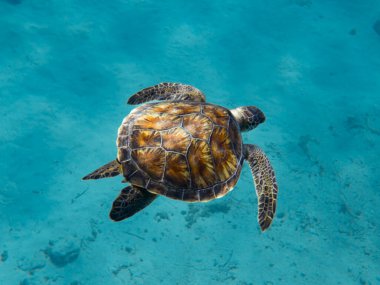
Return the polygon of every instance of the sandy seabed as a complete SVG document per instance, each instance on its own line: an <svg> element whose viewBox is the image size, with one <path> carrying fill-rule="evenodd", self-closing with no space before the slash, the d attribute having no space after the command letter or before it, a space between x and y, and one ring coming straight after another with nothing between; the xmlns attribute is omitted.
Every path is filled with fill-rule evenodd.
<svg viewBox="0 0 380 285"><path fill-rule="evenodd" d="M1 0L0 5L0 181L0 284L70 284L236 284L240 285L301 284L380 284L379 176L380 128L380 1L322 1L300 0L260 1L85 1ZM205 92L208 102L231 108L246 105L257 105L266 113L267 122L243 136L245 142L260 145L270 158L276 171L279 188L278 211L272 227L265 233L260 232L257 221L257 202L249 166L245 164L240 180L235 189L225 197L208 203L188 204L161 197L142 212L127 221L116 223L109 221L108 214L113 200L124 186L120 177L98 181L81 181L82 176L116 157L116 131L123 118L133 109L125 103L128 97L142 88L166 81L190 83Z"/></svg>

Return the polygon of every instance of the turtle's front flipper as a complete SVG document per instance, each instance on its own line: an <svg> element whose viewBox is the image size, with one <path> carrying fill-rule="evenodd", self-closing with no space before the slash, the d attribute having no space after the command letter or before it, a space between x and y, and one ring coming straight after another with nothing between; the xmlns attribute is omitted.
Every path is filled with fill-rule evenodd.
<svg viewBox="0 0 380 285"><path fill-rule="evenodd" d="M135 94L128 99L128 104L135 105L154 100L178 100L198 102L205 102L205 97L203 93L198 89L192 86L179 83L160 83L160 84L150 87L144 89Z"/></svg>
<svg viewBox="0 0 380 285"><path fill-rule="evenodd" d="M89 174L82 178L83 180L96 179L107 178L116 176L122 173L121 167L120 163L116 160L114 160L104 165L93 172Z"/></svg>
<svg viewBox="0 0 380 285"><path fill-rule="evenodd" d="M256 193L258 198L258 220L262 231L266 230L270 225L273 219L276 209L277 198L278 188L275 176L274 171L266 155L262 151L261 149L254 145L245 144L244 147L244 152L245 158L248 162L250 166L254 179L256 189Z"/></svg>
<svg viewBox="0 0 380 285"><path fill-rule="evenodd" d="M113 221L120 221L129 217L135 214L150 204L157 196L156 194L153 194L142 188L133 185L127 187L122 190L120 194L113 203L111 211L109 215Z"/></svg>

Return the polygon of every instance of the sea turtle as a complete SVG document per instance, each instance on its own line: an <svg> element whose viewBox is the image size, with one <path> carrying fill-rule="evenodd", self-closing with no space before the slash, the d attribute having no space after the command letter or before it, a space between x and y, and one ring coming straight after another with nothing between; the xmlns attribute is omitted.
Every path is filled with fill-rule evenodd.
<svg viewBox="0 0 380 285"><path fill-rule="evenodd" d="M242 143L241 132L252 130L265 120L264 113L254 106L241 107L231 110L205 102L205 96L198 88L178 83L162 83L142 90L129 98L128 103L133 105L153 101L134 109L123 121L118 130L117 143L117 158L84 177L83 180L111 177L121 174L131 185L124 188L113 203L110 218L115 221L120 221L133 215L147 206L159 195L188 202L205 202L222 197L232 190L239 178L244 160L248 162L253 174L258 200L258 219L262 232L269 227L275 214L278 189L274 172L267 157L258 146Z"/></svg>

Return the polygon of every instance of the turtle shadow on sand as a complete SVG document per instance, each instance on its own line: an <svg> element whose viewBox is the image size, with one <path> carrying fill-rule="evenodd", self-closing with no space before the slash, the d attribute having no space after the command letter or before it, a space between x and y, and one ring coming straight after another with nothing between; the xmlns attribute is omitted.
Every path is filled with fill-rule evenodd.
<svg viewBox="0 0 380 285"><path fill-rule="evenodd" d="M379 37L380 35L380 19L378 19L373 25L373 29Z"/></svg>
<svg viewBox="0 0 380 285"><path fill-rule="evenodd" d="M4 2L8 3L12 5L17 5L22 4L23 1L21 0L1 0Z"/></svg>

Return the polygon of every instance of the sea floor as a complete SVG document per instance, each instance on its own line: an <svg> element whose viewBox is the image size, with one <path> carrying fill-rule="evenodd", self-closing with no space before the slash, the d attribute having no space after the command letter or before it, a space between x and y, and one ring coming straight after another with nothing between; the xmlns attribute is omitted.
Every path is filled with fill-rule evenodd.
<svg viewBox="0 0 380 285"><path fill-rule="evenodd" d="M301 284L380 284L380 180L379 162L380 146L380 1L281 0L277 1L145 1L1 0L0 5L0 181L0 284L30 285L35 284L236 284L240 285ZM271 229L261 234L257 221L257 201L249 166L245 164L240 180L233 191L223 198L207 203L187 204L162 197L131 219L116 224L107 218L112 202L124 186L120 177L95 181L82 181L81 177L116 157L116 131L122 120L133 108L126 104L128 97L140 89L165 81L193 84L204 92L209 102L231 108L246 105L257 105L267 116L266 122L253 131L243 134L244 142L257 144L268 154L275 169L279 186L278 207Z"/></svg>

